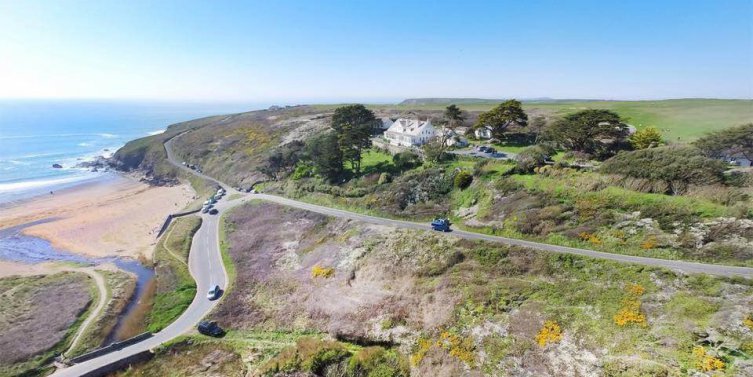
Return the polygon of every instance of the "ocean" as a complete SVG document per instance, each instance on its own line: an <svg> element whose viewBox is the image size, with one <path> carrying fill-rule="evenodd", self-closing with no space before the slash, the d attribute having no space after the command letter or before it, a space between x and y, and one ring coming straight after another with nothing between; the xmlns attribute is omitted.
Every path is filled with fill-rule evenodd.
<svg viewBox="0 0 753 377"><path fill-rule="evenodd" d="M108 173L95 173L74 166L80 162L93 159L97 156L109 156L128 141L138 138L163 132L168 125L206 116L249 111L269 107L261 104L192 103L118 101L54 100L0 100L0 204L21 200L52 191L77 185L89 181L104 178ZM52 168L53 164L59 164L63 168Z"/></svg>

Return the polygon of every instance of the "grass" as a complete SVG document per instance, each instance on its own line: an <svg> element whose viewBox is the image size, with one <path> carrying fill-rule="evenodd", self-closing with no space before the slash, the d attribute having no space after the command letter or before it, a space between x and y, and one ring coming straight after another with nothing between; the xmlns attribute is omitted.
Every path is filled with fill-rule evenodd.
<svg viewBox="0 0 753 377"><path fill-rule="evenodd" d="M191 277L187 264L193 236L201 225L201 218L196 216L189 216L175 219L155 248L154 258L157 272L156 277L156 291L153 305L147 317L147 329L152 332L158 331L170 324L189 306L196 294L195 280Z"/></svg>
<svg viewBox="0 0 753 377"><path fill-rule="evenodd" d="M626 119L628 123L640 128L652 126L661 130L665 138L671 142L686 142L691 141L710 131L726 128L746 123L753 122L753 100L697 99L669 99L671 100L637 101L539 101L524 102L523 107L527 112L543 113L558 116L586 109L606 109L615 111ZM436 103L412 105L371 105L367 107L376 110L443 110L449 103ZM486 111L502 101L485 101L479 102L463 103L459 105L464 111ZM330 109L337 106L321 106L320 109Z"/></svg>
<svg viewBox="0 0 753 377"><path fill-rule="evenodd" d="M221 223L219 229L219 237L221 257L228 279L225 290L225 294L227 294L231 291L236 280L237 273L235 266L229 253L229 246L227 237L228 231L233 232L231 225L227 223L227 215L241 207L236 207L230 211L222 214L220 219Z"/></svg>
<svg viewBox="0 0 753 377"><path fill-rule="evenodd" d="M119 271L103 271L96 271L104 276L106 283L107 303L99 317L86 329L77 346L66 353L66 357L74 357L100 347L117 322L118 317L127 303L132 294L135 287L135 281L129 274Z"/></svg>
<svg viewBox="0 0 753 377"><path fill-rule="evenodd" d="M0 291L3 297L0 301L0 331L3 335L0 345L0 375L44 375L48 373L52 359L67 349L82 323L93 308L92 300L96 298L96 288L86 275L81 273L67 272L51 275L23 277L13 277L0 279ZM67 297L65 301L58 300L60 296Z"/></svg>
<svg viewBox="0 0 753 377"><path fill-rule="evenodd" d="M598 191L590 191L577 186L575 180L591 177L598 179L598 173L581 173L583 174L567 178L552 178L539 175L516 175L511 178L523 185L527 190L545 192L549 193L562 200L572 202L580 198L590 198L598 201L605 206L612 208L621 208L627 210L636 210L649 207L665 207L688 211L704 218L718 217L728 215L729 208L725 206L702 199L684 196L676 196L648 193L642 193L618 187L611 186Z"/></svg>

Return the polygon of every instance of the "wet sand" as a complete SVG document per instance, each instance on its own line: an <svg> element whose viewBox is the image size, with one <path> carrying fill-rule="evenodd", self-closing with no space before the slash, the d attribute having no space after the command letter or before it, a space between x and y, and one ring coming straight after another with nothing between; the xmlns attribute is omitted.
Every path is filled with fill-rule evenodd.
<svg viewBox="0 0 753 377"><path fill-rule="evenodd" d="M93 257L116 256L151 259L157 232L167 214L183 209L194 197L193 189L185 185L169 187L152 187L127 176L114 175L109 178L57 192L52 195L38 197L22 202L3 205L0 209L0 229L6 228L43 219L54 219L24 229L22 233L48 240L56 248ZM10 265L0 264L0 269L11 268Z"/></svg>

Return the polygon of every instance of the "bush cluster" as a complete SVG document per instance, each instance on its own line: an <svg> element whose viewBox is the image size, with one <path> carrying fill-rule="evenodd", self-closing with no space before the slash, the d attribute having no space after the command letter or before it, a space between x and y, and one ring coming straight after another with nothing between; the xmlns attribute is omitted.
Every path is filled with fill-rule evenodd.
<svg viewBox="0 0 753 377"><path fill-rule="evenodd" d="M543 348L547 345L553 343L560 342L563 336L561 328L559 324L555 321L551 320L547 320L536 336L536 341L539 346Z"/></svg>
<svg viewBox="0 0 753 377"><path fill-rule="evenodd" d="M316 265L312 267L311 272L311 277L314 278L329 278L333 276L335 271L334 268L330 267L323 267L319 265Z"/></svg>
<svg viewBox="0 0 753 377"><path fill-rule="evenodd" d="M643 327L647 326L645 315L641 312L641 303L640 299L646 289L640 285L634 284L630 284L625 289L626 295L622 303L622 307L614 317L613 316L614 321L618 326L623 327L631 324L635 324Z"/></svg>
<svg viewBox="0 0 753 377"><path fill-rule="evenodd" d="M462 190L468 187L469 187L473 180L473 177L469 172L465 171L460 171L455 175L454 182L454 186Z"/></svg>

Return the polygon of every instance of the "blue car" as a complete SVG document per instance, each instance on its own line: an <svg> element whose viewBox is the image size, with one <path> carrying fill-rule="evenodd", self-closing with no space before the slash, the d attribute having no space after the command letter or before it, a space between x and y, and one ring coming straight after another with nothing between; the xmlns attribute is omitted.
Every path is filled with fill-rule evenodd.
<svg viewBox="0 0 753 377"><path fill-rule="evenodd" d="M449 232L450 230L450 222L448 219L440 218L436 218L438 219L434 219L431 223L431 226L433 230L438 231Z"/></svg>

